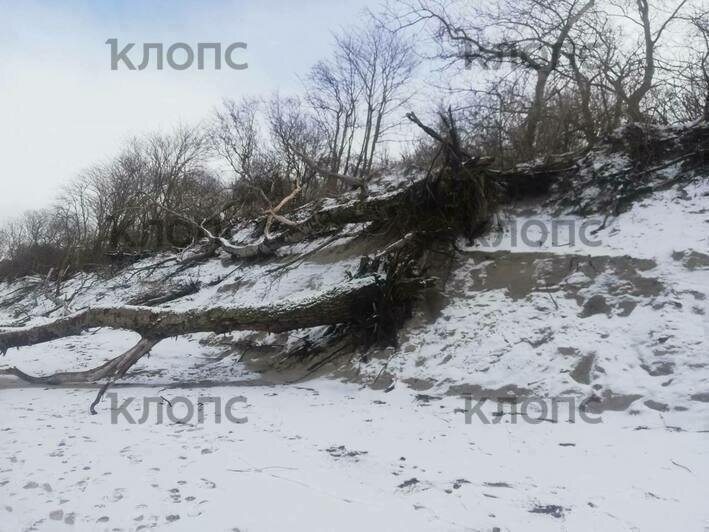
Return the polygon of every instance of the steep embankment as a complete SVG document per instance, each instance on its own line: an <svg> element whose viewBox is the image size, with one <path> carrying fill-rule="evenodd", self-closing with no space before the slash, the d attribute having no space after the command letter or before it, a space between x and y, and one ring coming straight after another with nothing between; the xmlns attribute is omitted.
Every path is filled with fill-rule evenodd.
<svg viewBox="0 0 709 532"><path fill-rule="evenodd" d="M223 512L232 514L234 527L281 529L293 518L313 529L560 530L698 529L709 522L702 496L709 471L709 319L709 170L685 153L675 131L663 131L666 149L647 141L654 156L641 161L626 133L588 154L553 183L548 195L504 205L492 232L476 242L459 241L455 250L429 262L441 284L424 293L400 333L397 347L357 349L325 327L281 333L194 334L163 341L125 377L119 397L245 395L246 424L162 424L155 426L111 425L106 400L100 417L85 417L95 391L72 387L44 390L2 376L3 430L0 515L12 528L65 522L125 528L166 524L223 528ZM1 286L0 324L29 326L49 322L60 314L90 306L146 303L165 309L186 310L203 307L258 305L315 295L349 280L359 270L362 255L374 256L392 242L384 235L361 234L362 225L350 225L341 233L286 245L270 258L237 264L226 255L184 269L166 256L152 257L107 277L82 273L63 285L58 299L69 300L68 309L56 309L58 297L31 278ZM137 341L136 333L98 328L78 336L8 352L1 363L37 375L95 367ZM568 422L566 405L573 403L602 418L602 423ZM538 402L534 423L513 414L512 400L521 405L526 397ZM381 194L394 194L405 176L389 176L380 186ZM478 398L502 399L483 404L489 424L469 409ZM556 419L546 407L564 400Z"/></svg>

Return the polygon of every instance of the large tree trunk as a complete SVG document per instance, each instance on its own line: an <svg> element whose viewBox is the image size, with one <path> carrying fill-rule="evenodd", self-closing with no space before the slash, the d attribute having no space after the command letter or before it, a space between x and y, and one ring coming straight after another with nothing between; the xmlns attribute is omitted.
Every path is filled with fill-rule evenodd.
<svg viewBox="0 0 709 532"><path fill-rule="evenodd" d="M275 332L348 322L358 318L361 310L377 300L383 281L378 277L372 275L355 279L336 288L299 300L278 302L268 305L233 307L218 307L181 311L128 306L91 308L47 324L8 330L0 332L0 351L6 352L10 348L34 345L65 337L78 335L89 329L103 327L135 331L145 338L163 338L201 332L224 333L239 330L254 330ZM400 284L403 296L408 291L414 292L421 286L419 280Z"/></svg>
<svg viewBox="0 0 709 532"><path fill-rule="evenodd" d="M538 127L542 117L544 109L544 99L546 88L550 73L548 70L540 69L537 73L537 77L534 95L527 118L524 140L524 144L525 156L529 159L534 158Z"/></svg>

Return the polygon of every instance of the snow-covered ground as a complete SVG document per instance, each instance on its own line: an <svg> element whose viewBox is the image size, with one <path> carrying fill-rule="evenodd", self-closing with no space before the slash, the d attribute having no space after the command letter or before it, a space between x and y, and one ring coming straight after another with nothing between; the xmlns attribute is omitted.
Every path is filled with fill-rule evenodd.
<svg viewBox="0 0 709 532"><path fill-rule="evenodd" d="M709 445L706 431L669 429L658 414L605 414L601 424L569 423L514 424L506 417L499 424L465 423L464 401L451 397L425 401L403 387L385 393L349 384L320 380L300 386L166 390L139 388L119 388L119 398L162 395L166 398L245 395L247 401L233 411L248 422L215 424L207 415L204 424L151 423L133 426L122 419L113 426L108 410L94 417L85 415L93 390L12 389L0 391L3 407L2 422L0 528L4 530L136 530L142 527L176 530L352 530L572 530L702 531L709 523L706 488L709 475Z"/></svg>
<svg viewBox="0 0 709 532"><path fill-rule="evenodd" d="M307 332L278 335L195 335L161 342L114 391L120 399L155 397L171 402L177 397L246 397L234 410L248 422L159 423L151 416L145 424L111 423L111 402L104 399L96 417L87 414L95 389L30 387L6 377L0 383L0 530L136 530L144 526L177 530L503 530L704 531L709 529L709 274L709 187L706 180L654 194L607 223L593 238L599 245L547 240L532 246L519 238L513 247L509 228L497 242L463 248L446 272L444 296L428 295L402 331L399 348L340 357L309 378L305 365L288 368L281 384L259 371L258 358L243 342L294 346ZM272 270L291 259L239 267L216 260L173 276L172 281L201 281L201 291L166 305L170 308L259 303L308 295L346 280L368 248L357 239L344 239L281 271ZM0 362L37 375L90 368L130 347L138 337L125 331L96 330L78 337L11 351ZM73 308L126 302L172 271L124 272L108 280L87 275L62 287ZM463 395L500 399L521 404L528 398L546 405L560 400L589 405L601 423L589 423L577 415L573 424L564 416L535 423L510 414L513 406L489 400L483 405L489 424L467 411ZM53 302L40 296L0 310L0 324L33 324L56 318ZM549 230L559 219L530 207L507 214L520 228L526 220L540 220ZM5 300L19 285L0 285L0 299Z"/></svg>

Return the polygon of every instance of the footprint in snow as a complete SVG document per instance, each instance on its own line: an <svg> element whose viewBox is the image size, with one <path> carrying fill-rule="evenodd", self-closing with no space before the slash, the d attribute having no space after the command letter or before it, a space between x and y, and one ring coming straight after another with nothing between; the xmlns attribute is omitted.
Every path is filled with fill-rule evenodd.
<svg viewBox="0 0 709 532"><path fill-rule="evenodd" d="M543 514L550 515L556 518L560 518L564 516L565 509L558 505L537 505L532 509L528 511L531 513Z"/></svg>
<svg viewBox="0 0 709 532"><path fill-rule="evenodd" d="M356 462L360 461L358 457L369 453L366 451L359 451L349 450L343 445L338 446L333 446L324 450L332 456L332 457L338 459L347 458L352 459Z"/></svg>
<svg viewBox="0 0 709 532"><path fill-rule="evenodd" d="M403 482L397 486L400 489L404 489L409 487L414 486L419 483L419 480L414 477L410 479Z"/></svg>

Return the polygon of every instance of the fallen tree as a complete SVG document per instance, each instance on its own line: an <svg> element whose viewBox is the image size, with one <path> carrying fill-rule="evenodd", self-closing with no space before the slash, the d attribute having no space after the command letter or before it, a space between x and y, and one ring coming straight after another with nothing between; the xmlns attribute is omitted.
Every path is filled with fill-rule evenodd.
<svg viewBox="0 0 709 532"><path fill-rule="evenodd" d="M312 170L323 175L335 178L359 190L347 192L335 199L315 200L286 215L281 212L300 192L300 184L296 182L294 190L273 207L263 191L256 188L268 206L260 217L241 222L239 229L242 234L250 229L251 237L236 243L222 232L218 234L207 228L206 221L202 223L163 207L170 214L185 221L203 234L213 249L219 249L235 260L271 257L284 247L322 236L330 236L347 224L398 224L402 229L401 234L439 227L453 234L459 232L471 237L482 233L495 209L499 188L497 181L504 182L509 177L494 175L489 169L492 159L472 156L462 147L451 112L442 116L443 130L439 133L424 124L412 113L406 115L440 145L441 158L436 157L426 174L416 173L396 184L395 189L384 193L371 191L369 180L334 173L323 169L306 154L294 149L294 153ZM526 177L534 180L540 172L531 170Z"/></svg>
<svg viewBox="0 0 709 532"><path fill-rule="evenodd" d="M77 372L64 372L46 376L31 376L14 367L0 371L36 384L53 385L104 382L91 411L110 384L121 377L164 338L201 332L224 333L240 330L279 332L342 324L350 326L338 329L355 338L366 347L375 342L391 343L396 341L396 332L410 312L411 303L420 290L431 284L420 261L433 242L452 242L459 233L473 238L484 231L495 209L498 189L488 172L489 160L469 156L461 146L453 120L449 117L441 134L425 129L440 145L439 155L426 173L393 183L384 189L368 190L363 181L360 192L349 192L335 199L317 201L284 215L280 212L300 191L299 185L284 199L255 219L242 224L242 235L248 233L249 225L253 226L252 238L238 245L227 238L224 231L209 231L205 223L182 217L206 236L206 255L219 249L239 260L269 256L285 245L324 235L338 235L347 224L363 224L375 231L384 230L392 239L371 258L363 257L359 270L349 282L307 298L264 305L204 308L179 311L142 306L122 306L89 308L45 324L0 331L0 351L43 343L102 327L133 331L141 337L138 343L126 352L93 369ZM190 292L195 288L190 287L146 300L158 304ZM147 267L149 272L160 265L183 262L169 258ZM202 259L204 254L191 254Z"/></svg>
<svg viewBox="0 0 709 532"><path fill-rule="evenodd" d="M41 377L32 376L14 367L0 370L0 374L12 375L31 383L49 385L92 383L107 379L91 409L95 413L94 408L111 382L121 377L156 345L165 338L201 332L223 333L240 330L278 332L345 323L362 322L373 309L381 309L385 299L388 306L405 305L423 288L431 284L432 280L420 278L401 279L391 282L384 276L369 274L354 279L336 288L299 300L281 301L266 305L230 307L216 307L183 311L127 306L90 308L66 317L45 324L0 331L0 351L4 354L8 349L40 344L61 338L78 335L87 330L103 327L133 331L141 336L140 341L128 351L96 368L79 372L63 372Z"/></svg>
<svg viewBox="0 0 709 532"><path fill-rule="evenodd" d="M491 158L471 155L462 147L451 110L440 116L443 128L440 132L426 125L413 112L406 115L439 145L439 151L426 173L413 173L410 179L398 183L395 189L382 194L369 191L367 179L334 174L340 180L359 190L345 193L335 199L315 200L286 215L280 214L300 191L298 182L290 194L273 207L263 192L258 189L268 206L260 217L242 222L239 226L240 233L251 233L251 237L239 242L232 241L223 231L218 234L208 229L205 220L201 223L166 208L170 214L187 222L204 235L208 243L205 254L197 253L198 260L203 260L219 249L236 261L272 257L282 248L308 240L335 234L346 224L399 224L402 234L439 228L453 235L460 233L472 238L483 233L500 200L545 194L554 181L564 174L576 169L575 162L581 155L577 153L564 154L502 172L493 170ZM314 171L333 176L306 155L296 150L296 154ZM181 261L186 269L197 261L190 259Z"/></svg>
<svg viewBox="0 0 709 532"><path fill-rule="evenodd" d="M384 281L376 275L356 279L320 294L297 301L285 301L261 306L217 307L180 311L130 306L90 308L46 324L0 332L0 351L5 352L10 348L35 345L65 337L78 335L89 329L104 327L134 331L144 337L163 338L201 332L222 333L239 330L251 330L277 332L334 324L350 321L355 315L356 309L374 301ZM398 288L403 296L409 290L415 290L421 281L400 282Z"/></svg>

